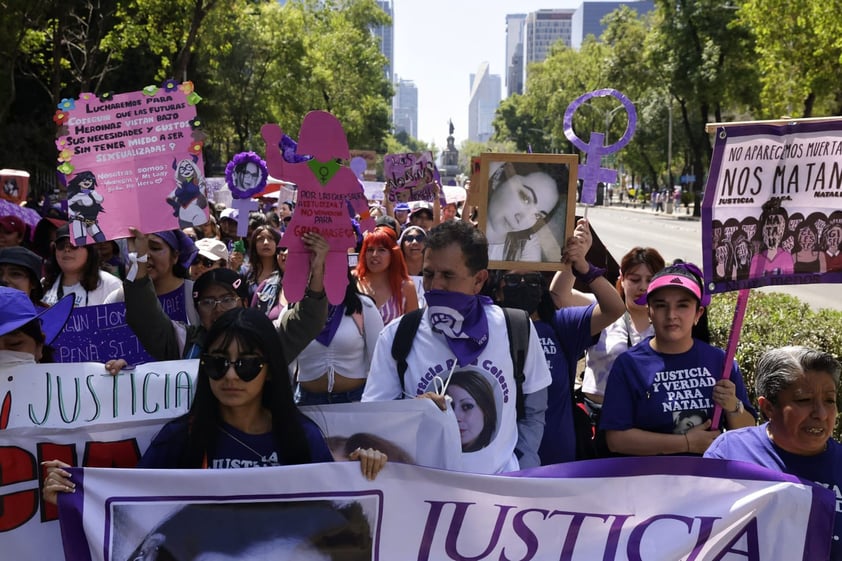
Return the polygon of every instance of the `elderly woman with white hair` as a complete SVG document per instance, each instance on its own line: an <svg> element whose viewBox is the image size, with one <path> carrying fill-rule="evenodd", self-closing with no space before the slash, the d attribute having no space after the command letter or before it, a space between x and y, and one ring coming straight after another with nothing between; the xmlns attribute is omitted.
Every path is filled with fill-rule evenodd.
<svg viewBox="0 0 842 561"><path fill-rule="evenodd" d="M837 396L840 380L841 365L831 354L801 346L789 346L768 351L762 355L757 364L755 384L759 408L767 422L761 425L729 431L719 436L705 452L704 457L745 461L815 482L836 492L838 505L839 490L842 485L842 445L832 438L837 416ZM842 513L837 505L831 553L831 560L842 560Z"/></svg>

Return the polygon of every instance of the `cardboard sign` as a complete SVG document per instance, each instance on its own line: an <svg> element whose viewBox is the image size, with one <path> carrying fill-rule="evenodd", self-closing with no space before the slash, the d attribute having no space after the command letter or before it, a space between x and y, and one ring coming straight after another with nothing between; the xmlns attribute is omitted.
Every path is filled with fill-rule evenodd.
<svg viewBox="0 0 842 561"><path fill-rule="evenodd" d="M289 302L297 302L303 298L309 277L311 253L300 239L306 232L314 232L322 236L331 247L325 265L325 288L329 302L337 305L343 301L348 279L348 252L353 250L357 243L357 234L354 229L350 209L361 217L360 230L373 230L375 225L369 214L368 203L360 181L351 169L338 162L349 160L349 152L344 130L335 116L323 111L312 111L303 119L297 152L313 157L307 161L291 162L286 160L281 148L283 132L277 124L265 124L261 131L266 144L266 163L272 177L281 177L296 184L298 188L298 197L295 212L285 231L283 245L287 247L286 273L284 279L284 291Z"/></svg>
<svg viewBox="0 0 842 561"><path fill-rule="evenodd" d="M145 350L130 327L125 323L125 303L117 303L74 308L63 330L52 343L55 352L54 361L61 363L86 362L105 362L109 360L122 358L132 365L154 360Z"/></svg>
<svg viewBox="0 0 842 561"><path fill-rule="evenodd" d="M433 202L435 198L435 182L440 182L440 176L431 152L426 151L418 153L388 154L384 156L384 171L389 189L389 198L392 203L415 201L424 201ZM441 200L442 205L447 203Z"/></svg>
<svg viewBox="0 0 842 561"><path fill-rule="evenodd" d="M772 285L842 282L842 119L773 124L751 123L717 128L714 152L702 207L702 235L704 272L709 289L714 293Z"/></svg>
<svg viewBox="0 0 842 561"><path fill-rule="evenodd" d="M195 105L201 100L190 81L180 84L168 79L162 86L147 86L143 91L97 97L90 93L83 93L76 99L63 99L53 119L60 125L60 135L56 143L59 153L59 171L64 174L67 185L67 202L73 242L78 245L129 236L129 226L135 226L145 232L154 232L203 224L207 221L207 196L202 156L204 134L199 131Z"/></svg>

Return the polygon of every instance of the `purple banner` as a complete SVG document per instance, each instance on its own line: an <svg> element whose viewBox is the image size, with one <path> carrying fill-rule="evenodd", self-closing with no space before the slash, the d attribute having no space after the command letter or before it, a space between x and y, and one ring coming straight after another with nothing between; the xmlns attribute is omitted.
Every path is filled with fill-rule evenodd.
<svg viewBox="0 0 842 561"><path fill-rule="evenodd" d="M702 207L702 237L705 280L712 293L775 285L825 283L842 283L842 119L821 121L794 122L778 125L760 123L719 127Z"/></svg>
<svg viewBox="0 0 842 561"><path fill-rule="evenodd" d="M75 308L68 319L64 329L54 341L52 345L55 350L55 362L67 363L74 362L106 362L112 359L125 359L130 365L153 361L152 357L148 355L131 329L125 322L125 305L121 303Z"/></svg>

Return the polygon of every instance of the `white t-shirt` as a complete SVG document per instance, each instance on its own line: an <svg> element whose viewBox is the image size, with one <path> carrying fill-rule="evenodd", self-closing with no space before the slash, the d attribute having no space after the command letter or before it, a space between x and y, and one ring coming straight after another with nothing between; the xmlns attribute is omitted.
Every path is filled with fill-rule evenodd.
<svg viewBox="0 0 842 561"><path fill-rule="evenodd" d="M619 355L646 338L654 335L654 330L651 324L642 332L638 332L632 320L624 314L601 332L599 340L586 351L586 364L582 384L582 391L589 394L604 395L608 377L614 362ZM631 346L627 343L631 340Z"/></svg>
<svg viewBox="0 0 842 561"><path fill-rule="evenodd" d="M489 443L475 452L462 452L463 470L475 473L497 473L517 470L519 466L514 452L518 438L516 403L517 392L503 311L498 306L485 306L489 329L489 340L483 351L472 365L456 368L457 372L466 370L480 375L492 389L496 412L496 421ZM435 389L433 379L437 377L446 380L455 362L455 356L447 345L444 335L433 331L426 312L424 312L407 359L407 369L405 375L405 387L401 389L396 363L391 354L391 346L400 320L395 320L385 327L377 343L362 401L373 401L399 399L404 391L412 397ZM529 346L524 367L525 379L523 390L526 395L550 386L551 376L534 326L530 324Z"/></svg>
<svg viewBox="0 0 842 561"><path fill-rule="evenodd" d="M106 299L111 292L121 287L122 285L121 281L115 276L100 270L98 273L99 277L99 281L96 288L91 291L86 291L79 282L71 286L63 286L61 290L64 296L71 293L75 293L75 307L99 305L104 304ZM59 289L63 278L61 274L59 276L44 296L43 301L46 304L52 306L59 300Z"/></svg>
<svg viewBox="0 0 842 561"><path fill-rule="evenodd" d="M360 297L363 308L361 327L363 334L353 316L343 315L336 333L328 347L316 340L311 341L307 346L290 365L290 376L294 376L297 368L299 381L311 381L319 378L327 372L330 377L334 371L348 378L365 379L368 375L371 361L377 339L383 328L382 318L373 301L366 297ZM290 311L288 307L282 313L281 317Z"/></svg>

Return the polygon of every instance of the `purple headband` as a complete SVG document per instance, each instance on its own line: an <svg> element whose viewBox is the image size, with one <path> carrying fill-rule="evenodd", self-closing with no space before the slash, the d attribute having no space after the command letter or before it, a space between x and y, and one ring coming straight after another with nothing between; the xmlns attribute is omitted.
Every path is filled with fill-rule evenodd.
<svg viewBox="0 0 842 561"><path fill-rule="evenodd" d="M161 238L172 249L178 252L178 264L187 269L192 263L199 252L192 240L180 230L170 230L153 234Z"/></svg>

